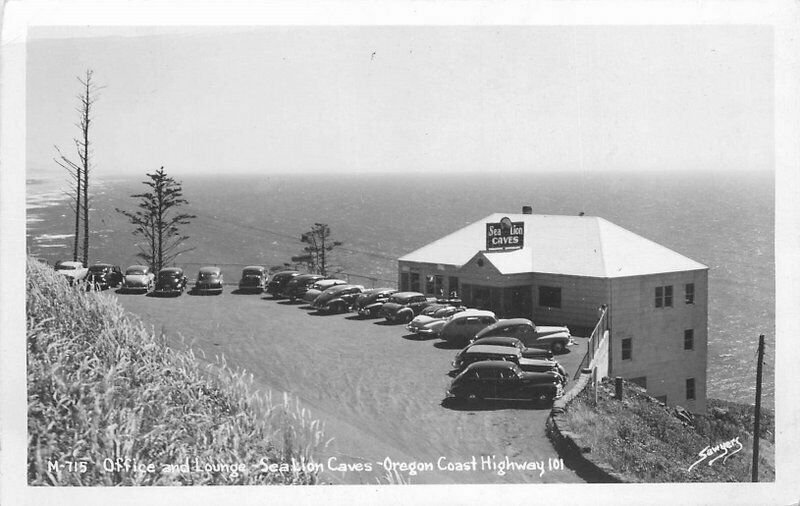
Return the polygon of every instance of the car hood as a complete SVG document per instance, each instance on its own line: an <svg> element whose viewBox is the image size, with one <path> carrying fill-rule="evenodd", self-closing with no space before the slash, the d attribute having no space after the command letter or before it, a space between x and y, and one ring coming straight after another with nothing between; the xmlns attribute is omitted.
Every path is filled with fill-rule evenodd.
<svg viewBox="0 0 800 506"><path fill-rule="evenodd" d="M537 341L541 341L567 339L567 340L571 339L571 334L567 331L563 330L563 326L560 331L555 331L542 335L537 332Z"/></svg>
<svg viewBox="0 0 800 506"><path fill-rule="evenodd" d="M398 311L401 308L406 306L398 303L388 302L384 303L382 307L385 312L389 312L393 313Z"/></svg>
<svg viewBox="0 0 800 506"><path fill-rule="evenodd" d="M535 328L536 335L543 336L552 334L563 333L570 334L569 329L565 326L538 326L538 324Z"/></svg>
<svg viewBox="0 0 800 506"><path fill-rule="evenodd" d="M310 302L314 301L322 292L320 290L314 289L308 289L303 296L303 300Z"/></svg>
<svg viewBox="0 0 800 506"><path fill-rule="evenodd" d="M443 322L442 318L435 318L430 316L424 315L417 315L409 324L420 327L427 326L432 324L436 322Z"/></svg>

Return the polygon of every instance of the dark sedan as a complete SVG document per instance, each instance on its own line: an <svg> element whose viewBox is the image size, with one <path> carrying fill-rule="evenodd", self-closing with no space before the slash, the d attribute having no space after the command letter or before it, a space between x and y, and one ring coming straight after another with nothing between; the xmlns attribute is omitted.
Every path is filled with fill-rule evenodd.
<svg viewBox="0 0 800 506"><path fill-rule="evenodd" d="M417 292L397 292L391 296L389 300L382 306L382 312L386 320L390 322L401 322L408 323L426 307L435 302L435 299L428 299L424 294Z"/></svg>
<svg viewBox="0 0 800 506"><path fill-rule="evenodd" d="M320 274L298 274L290 279L283 288L281 292L281 296L287 298L292 302L296 301L298 299L302 300L305 294L314 283L325 278L325 276Z"/></svg>
<svg viewBox="0 0 800 506"><path fill-rule="evenodd" d="M238 285L239 292L249 292L262 293L266 287L268 276L266 269L262 266L248 266L243 269L241 278Z"/></svg>
<svg viewBox="0 0 800 506"><path fill-rule="evenodd" d="M294 277L300 274L297 270L287 270L278 272L272 275L267 285L266 291L276 299L281 298L281 294L286 284Z"/></svg>
<svg viewBox="0 0 800 506"><path fill-rule="evenodd" d="M207 266L209 267L204 267L199 270L197 279L193 291L197 294L221 294L223 290L223 275L220 268L215 266Z"/></svg>
<svg viewBox="0 0 800 506"><path fill-rule="evenodd" d="M168 267L160 270L158 274L155 288L152 294L159 295L181 295L185 289L188 281L182 269L177 267Z"/></svg>
<svg viewBox="0 0 800 506"><path fill-rule="evenodd" d="M89 267L86 279L87 284L87 288L91 288L99 290L104 290L113 287L117 287L122 283L123 277L120 267L118 266L106 263L98 263Z"/></svg>
<svg viewBox="0 0 800 506"><path fill-rule="evenodd" d="M353 310L357 312L360 317L366 318L380 316L383 304L388 301L391 295L399 290L392 288L375 288L366 291L359 295L354 302L353 306Z"/></svg>
<svg viewBox="0 0 800 506"><path fill-rule="evenodd" d="M475 400L487 399L543 402L551 402L563 394L562 384L553 374L549 373L526 372L520 369L519 365L505 361L484 361L471 364L454 379L446 392L447 398Z"/></svg>
<svg viewBox="0 0 800 506"><path fill-rule="evenodd" d="M339 285L331 287L321 293L312 303L312 307L321 312L328 313L343 313L348 311L354 300L363 290L363 285L349 285Z"/></svg>

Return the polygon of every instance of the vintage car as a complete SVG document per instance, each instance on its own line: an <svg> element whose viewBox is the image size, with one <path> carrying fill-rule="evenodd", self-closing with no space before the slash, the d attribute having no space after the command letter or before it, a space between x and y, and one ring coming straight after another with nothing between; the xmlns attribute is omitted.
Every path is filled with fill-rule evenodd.
<svg viewBox="0 0 800 506"><path fill-rule="evenodd" d="M82 281L88 276L88 269L84 267L82 262L76 261L57 261L54 267L54 269L64 276L71 284Z"/></svg>
<svg viewBox="0 0 800 506"><path fill-rule="evenodd" d="M249 292L262 293L266 288L268 277L266 268L262 266L247 266L243 268L241 278L238 284L238 288L240 292Z"/></svg>
<svg viewBox="0 0 800 506"><path fill-rule="evenodd" d="M220 268L215 266L208 266L200 268L193 290L193 292L197 294L221 294L223 291L223 275Z"/></svg>
<svg viewBox="0 0 800 506"><path fill-rule="evenodd" d="M485 344L473 344L469 345L458 353L451 364L454 370L459 371L476 362L491 360L500 360L509 361L518 364L523 371L532 372L552 372L558 375L561 382L566 384L567 378L566 370L557 362L553 360L539 358L535 359L523 357L521 350L515 347L491 345Z"/></svg>
<svg viewBox="0 0 800 506"><path fill-rule="evenodd" d="M434 303L436 299L427 298L424 294L417 292L395 292L382 307L382 314L387 321L392 323L401 322L408 323L426 307Z"/></svg>
<svg viewBox="0 0 800 506"><path fill-rule="evenodd" d="M413 318L406 326L409 331L416 334L429 335L437 335L450 317L468 309L464 307L447 304L435 303L423 309L421 313Z"/></svg>
<svg viewBox="0 0 800 506"><path fill-rule="evenodd" d="M297 270L285 270L276 273L271 276L267 286L266 291L275 299L281 298L281 294L285 285L294 277L300 274Z"/></svg>
<svg viewBox="0 0 800 506"><path fill-rule="evenodd" d="M532 348L526 347L518 338L503 336L491 336L472 341L471 345L486 344L484 345L504 346L517 347L521 352L523 357L527 358L546 359L552 359L555 357L550 349Z"/></svg>
<svg viewBox="0 0 800 506"><path fill-rule="evenodd" d="M169 267L161 269L158 273L155 286L153 293L155 295L181 295L186 287L188 280L181 268L175 267Z"/></svg>
<svg viewBox="0 0 800 506"><path fill-rule="evenodd" d="M536 326L531 320L523 318L515 318L513 319L503 319L475 334L474 339L479 339L492 336L502 336L515 337L521 341L525 346L549 349L557 354L563 352L567 346L573 344L572 337L568 328L564 326Z"/></svg>
<svg viewBox="0 0 800 506"><path fill-rule="evenodd" d="M391 295L399 290L392 288L383 288L375 288L365 291L357 297L353 304L353 310L357 312L360 317L365 318L380 316L383 304L388 301Z"/></svg>
<svg viewBox="0 0 800 506"><path fill-rule="evenodd" d="M551 402L563 395L563 384L554 373L547 373L527 372L522 370L519 365L508 361L480 361L470 365L454 378L446 393L447 399L468 400L480 400L484 399L501 400L511 400L541 402Z"/></svg>
<svg viewBox="0 0 800 506"><path fill-rule="evenodd" d="M106 263L97 263L89 267L86 278L87 284L87 288L91 289L102 290L119 286L122 282L123 276L119 266Z"/></svg>
<svg viewBox="0 0 800 506"><path fill-rule="evenodd" d="M149 266L139 265L132 265L127 268L124 274L121 287L121 290L127 292L148 292L153 289L155 282L155 276Z"/></svg>
<svg viewBox="0 0 800 506"><path fill-rule="evenodd" d="M465 346L477 332L497 322L497 318L493 312L484 310L472 310L455 314L449 319L439 332L439 337L451 344Z"/></svg>
<svg viewBox="0 0 800 506"><path fill-rule="evenodd" d="M322 292L312 303L312 307L323 313L343 313L348 311L354 300L359 294L363 292L364 287L361 285L354 285L346 284L344 285L337 285L329 288Z"/></svg>
<svg viewBox="0 0 800 506"><path fill-rule="evenodd" d="M326 278L326 276L319 274L300 274L290 279L281 292L281 296L287 298L292 302L298 299L302 300L305 294L312 285L318 281Z"/></svg>
<svg viewBox="0 0 800 506"><path fill-rule="evenodd" d="M310 304L324 291L334 286L350 284L346 280L326 278L319 280L312 284L302 297L302 299Z"/></svg>

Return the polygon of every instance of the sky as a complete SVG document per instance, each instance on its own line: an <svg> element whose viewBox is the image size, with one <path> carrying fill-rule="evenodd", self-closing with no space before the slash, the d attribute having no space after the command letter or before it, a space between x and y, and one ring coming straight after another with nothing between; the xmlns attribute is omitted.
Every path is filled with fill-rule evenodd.
<svg viewBox="0 0 800 506"><path fill-rule="evenodd" d="M126 27L31 27L27 49L27 166L29 171L56 170L54 145L72 153L72 140L77 134L79 77L90 67L99 86L91 134L97 175L142 174L164 165L169 174L383 172L678 170L774 170L774 88L772 30L763 26L696 26L309 26L160 28Z"/></svg>

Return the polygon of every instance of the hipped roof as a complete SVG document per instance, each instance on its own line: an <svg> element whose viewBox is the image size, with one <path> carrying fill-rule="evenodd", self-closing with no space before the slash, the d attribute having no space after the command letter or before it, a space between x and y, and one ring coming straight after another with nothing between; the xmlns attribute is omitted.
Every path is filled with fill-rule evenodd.
<svg viewBox="0 0 800 506"><path fill-rule="evenodd" d="M401 261L439 264L461 267L480 254L502 274L545 273L606 278L634 276L708 269L704 265L674 251L599 217L494 213L414 251L400 258ZM505 216L516 222L524 222L524 247L516 250L502 251L486 251L486 223L498 223Z"/></svg>

